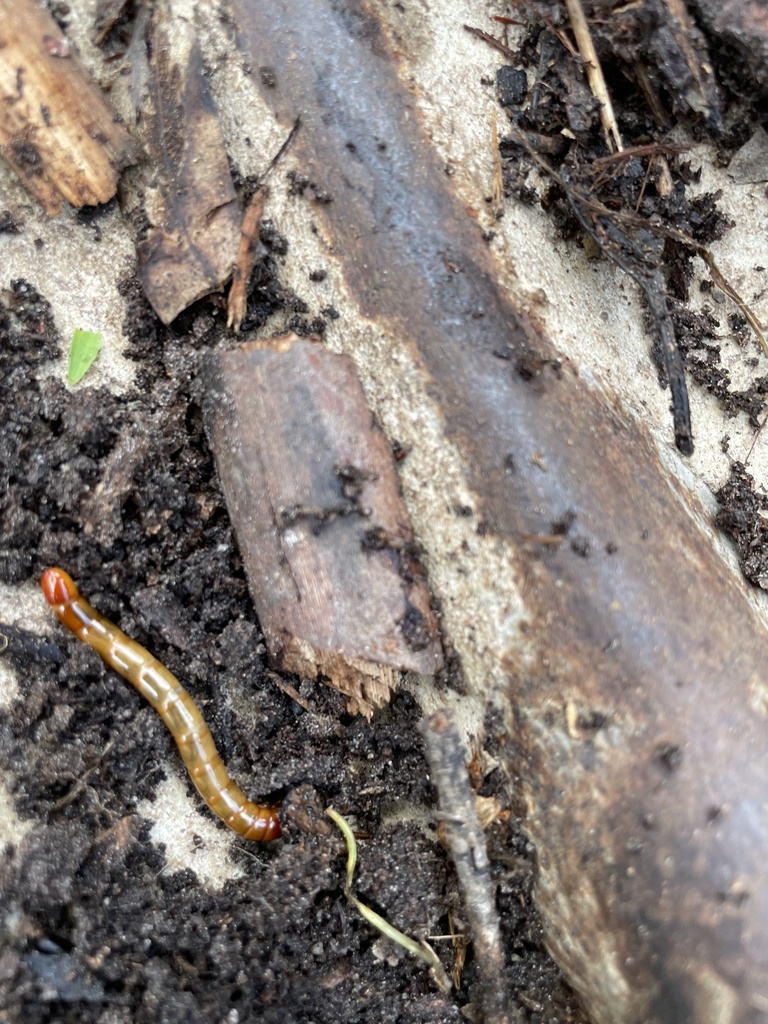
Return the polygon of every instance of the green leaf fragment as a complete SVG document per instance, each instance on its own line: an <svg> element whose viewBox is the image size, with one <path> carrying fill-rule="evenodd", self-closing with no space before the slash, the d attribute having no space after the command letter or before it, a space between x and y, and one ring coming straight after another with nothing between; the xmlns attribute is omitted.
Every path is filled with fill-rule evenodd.
<svg viewBox="0 0 768 1024"><path fill-rule="evenodd" d="M68 368L68 380L70 384L75 385L82 379L95 360L103 345L101 333L80 329L75 329L69 353Z"/></svg>

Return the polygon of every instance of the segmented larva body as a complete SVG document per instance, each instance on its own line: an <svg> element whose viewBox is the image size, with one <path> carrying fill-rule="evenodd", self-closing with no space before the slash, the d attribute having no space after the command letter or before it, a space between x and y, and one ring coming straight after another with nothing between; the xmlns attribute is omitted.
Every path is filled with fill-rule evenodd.
<svg viewBox="0 0 768 1024"><path fill-rule="evenodd" d="M211 733L194 701L175 676L147 651L94 609L82 596L67 573L57 568L47 568L41 577L41 586L46 599L64 625L96 651L106 663L131 683L158 712L173 736L196 788L213 812L245 839L266 842L280 837L281 827L276 810L252 803L229 775L215 746Z"/></svg>

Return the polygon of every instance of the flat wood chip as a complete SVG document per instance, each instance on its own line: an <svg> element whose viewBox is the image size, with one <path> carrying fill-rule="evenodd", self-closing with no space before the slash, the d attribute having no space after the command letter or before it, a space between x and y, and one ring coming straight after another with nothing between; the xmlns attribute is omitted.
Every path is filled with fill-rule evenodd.
<svg viewBox="0 0 768 1024"><path fill-rule="evenodd" d="M388 697L397 680L396 669L432 674L443 664L437 625L418 559L389 444L372 418L350 357L334 354L320 345L290 335L212 355L207 366L207 423L228 507L247 571L256 608L272 657L279 667L306 677L323 677L348 697L350 709L368 715Z"/></svg>

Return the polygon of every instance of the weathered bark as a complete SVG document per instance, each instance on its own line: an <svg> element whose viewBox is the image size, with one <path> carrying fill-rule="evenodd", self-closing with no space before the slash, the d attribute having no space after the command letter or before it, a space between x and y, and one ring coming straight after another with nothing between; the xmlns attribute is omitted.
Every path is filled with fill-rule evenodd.
<svg viewBox="0 0 768 1024"><path fill-rule="evenodd" d="M255 605L273 659L281 668L312 678L320 674L349 698L351 709L368 714L387 699L399 669L432 674L443 664L428 589L414 556L413 539L390 448L371 415L350 358L290 335L211 356L209 363L208 426L222 485L248 574Z"/></svg>
<svg viewBox="0 0 768 1024"><path fill-rule="evenodd" d="M28 190L41 204L50 217L59 214L64 200L77 207L105 203L114 196L120 171L135 160L134 144L126 130L117 120L52 17L33 0L0 0L0 153L17 172Z"/></svg>
<svg viewBox="0 0 768 1024"><path fill-rule="evenodd" d="M658 453L645 430L559 359L553 346L502 293L495 264L476 223L469 220L419 122L377 20L357 0L286 0L278 8L246 0L232 0L243 51L274 68L278 85L264 94L288 127L300 112L303 125L295 144L313 179L336 200L314 213L344 260L346 283L365 316L410 350L444 416L445 437L460 451L485 532L508 551L510 571L501 583L519 602L518 630L505 653L507 732L499 737L539 858L539 900L552 950L599 1022L751 1022L768 1019L768 723L768 690L763 682L768 639L739 582L731 576L660 464ZM574 543L537 547L517 538L544 535L568 513L576 513Z"/></svg>
<svg viewBox="0 0 768 1024"><path fill-rule="evenodd" d="M167 324L195 300L223 287L233 271L240 234L240 216L218 115L209 92L194 24L175 14L166 1L154 7L144 40L143 20L131 45L134 79L139 84L134 94L136 128L153 165L134 180L127 179L127 206L140 202L150 227L138 245L139 271L144 290L157 315Z"/></svg>

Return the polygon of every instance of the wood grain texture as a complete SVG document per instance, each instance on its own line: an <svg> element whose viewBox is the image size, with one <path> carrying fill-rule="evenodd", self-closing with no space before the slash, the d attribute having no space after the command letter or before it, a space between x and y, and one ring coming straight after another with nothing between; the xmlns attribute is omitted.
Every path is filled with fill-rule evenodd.
<svg viewBox="0 0 768 1024"><path fill-rule="evenodd" d="M459 452L486 540L504 551L509 567L502 581L487 579L487 603L502 585L514 604L494 670L506 679L498 698L506 716L494 726L494 750L514 782L513 797L538 854L538 896L550 948L598 1022L620 1024L699 1022L745 1024L768 1020L768 757L768 717L765 680L768 635L743 586L726 564L705 528L705 512L678 486L643 424L626 413L616 397L582 375L505 292L505 275L454 187L420 120L412 82L398 79L398 63L376 6L357 0L290 0L268 13L254 0L233 0L241 49L273 68L278 87L262 93L287 131L300 110L303 122L293 153L335 201L314 212L327 243L343 256L344 286L394 351L410 351L430 400L441 410L444 442ZM555 548L522 543L521 536L542 536L573 513L572 536ZM463 636L447 636L461 653Z"/></svg>
<svg viewBox="0 0 768 1024"><path fill-rule="evenodd" d="M431 675L443 664L428 590L418 562L389 444L372 418L351 360L310 341L288 336L212 355L208 367L208 427L228 507L248 573L256 609L272 655L281 667L311 677L321 674L350 697L356 708L369 714L395 684L397 668Z"/></svg>
<svg viewBox="0 0 768 1024"><path fill-rule="evenodd" d="M110 109L97 86L83 68L73 48L51 16L33 0L0 0L0 153L17 172L27 188L51 217L60 213L64 200L76 207L105 203L114 196L121 170L135 161L135 149L131 137Z"/></svg>
<svg viewBox="0 0 768 1024"><path fill-rule="evenodd" d="M142 168L141 177L127 180L129 205L139 201L150 228L138 245L139 272L144 290L157 315L167 324L192 302L223 287L233 271L240 235L240 216L218 114L208 87L194 22L182 17L164 0L153 7L149 23L140 19L137 33L146 30L145 38L132 43L133 76L138 84L134 95L136 129L151 162Z"/></svg>

